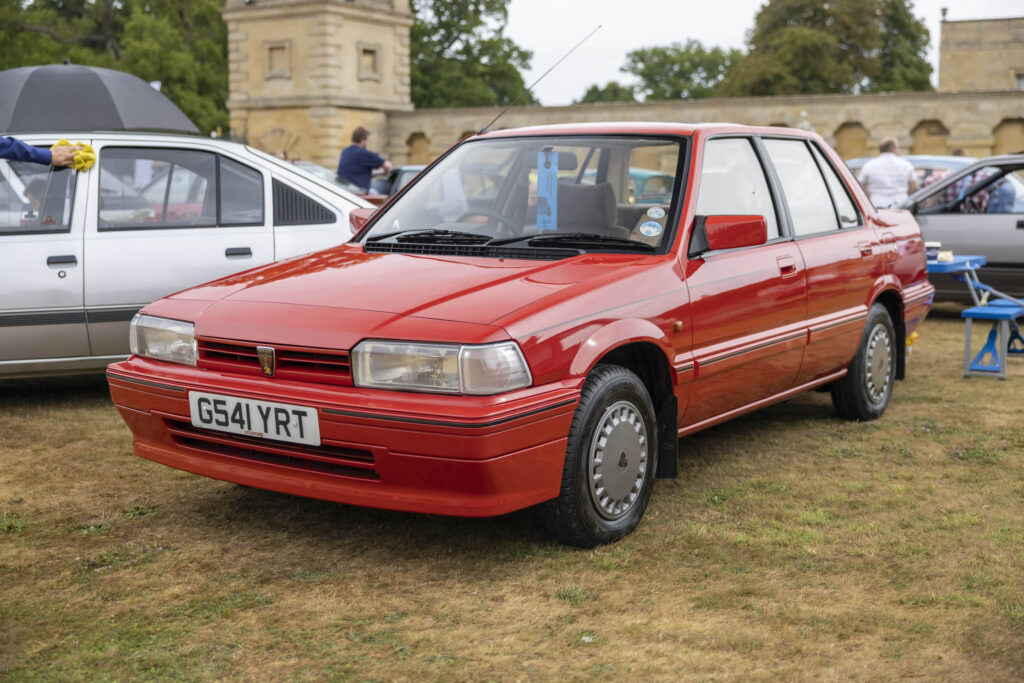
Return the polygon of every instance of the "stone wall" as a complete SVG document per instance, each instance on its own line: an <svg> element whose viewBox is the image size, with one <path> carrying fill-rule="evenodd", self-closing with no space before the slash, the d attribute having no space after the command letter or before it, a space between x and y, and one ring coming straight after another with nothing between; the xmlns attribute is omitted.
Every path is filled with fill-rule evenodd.
<svg viewBox="0 0 1024 683"><path fill-rule="evenodd" d="M594 104L559 107L519 107L511 109L497 122L495 129L559 123L622 121L729 122L756 125L775 125L813 129L834 146L844 158L876 155L878 142L887 137L896 137L905 153L944 154L961 147L971 157L1024 150L1024 91L955 93L891 93L867 95L829 95L712 99L634 104ZM396 163L427 163L459 140L487 124L499 110L492 108L466 108L389 113L385 154Z"/></svg>
<svg viewBox="0 0 1024 683"><path fill-rule="evenodd" d="M1015 18L961 21L942 21L941 29L939 80L939 90L947 91L994 90L1024 90L1024 17Z"/></svg>

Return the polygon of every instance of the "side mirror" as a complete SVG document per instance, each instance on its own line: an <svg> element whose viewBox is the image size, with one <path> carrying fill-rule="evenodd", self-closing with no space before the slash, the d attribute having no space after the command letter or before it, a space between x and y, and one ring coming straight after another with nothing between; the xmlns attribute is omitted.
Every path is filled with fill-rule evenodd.
<svg viewBox="0 0 1024 683"><path fill-rule="evenodd" d="M705 251L722 250L761 245L767 242L767 227L765 217L757 215L718 215L714 216L698 216L692 234L689 256L693 257Z"/></svg>
<svg viewBox="0 0 1024 683"><path fill-rule="evenodd" d="M350 221L351 233L356 234L362 230L376 211L374 208L358 208L350 211Z"/></svg>

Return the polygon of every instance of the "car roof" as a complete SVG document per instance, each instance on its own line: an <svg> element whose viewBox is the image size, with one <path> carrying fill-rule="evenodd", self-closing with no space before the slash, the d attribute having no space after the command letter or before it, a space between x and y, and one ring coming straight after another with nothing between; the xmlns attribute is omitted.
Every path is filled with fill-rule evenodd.
<svg viewBox="0 0 1024 683"><path fill-rule="evenodd" d="M770 135L774 134L795 135L810 138L819 138L817 134L799 129L767 126L752 126L723 122L691 123L655 122L604 122L598 123L555 124L498 130L474 136L474 138L494 138L522 136L635 134L646 135L693 135L698 133L708 135L727 133L738 133Z"/></svg>
<svg viewBox="0 0 1024 683"><path fill-rule="evenodd" d="M133 143L177 143L210 147L230 152L245 157L257 156L263 163L287 174L296 174L306 181L343 199L360 207L372 206L358 196L320 178L291 163L245 144L227 139L175 133L110 131L92 131L75 134L72 139L99 139L105 141ZM20 136L26 140L47 139L59 136L63 137L67 133L32 133Z"/></svg>
<svg viewBox="0 0 1024 683"><path fill-rule="evenodd" d="M960 168L973 162L978 158L974 157L950 155L901 155L901 158L909 162L913 165L935 164L944 167ZM862 157L846 160L846 165L862 165L868 161L878 157Z"/></svg>

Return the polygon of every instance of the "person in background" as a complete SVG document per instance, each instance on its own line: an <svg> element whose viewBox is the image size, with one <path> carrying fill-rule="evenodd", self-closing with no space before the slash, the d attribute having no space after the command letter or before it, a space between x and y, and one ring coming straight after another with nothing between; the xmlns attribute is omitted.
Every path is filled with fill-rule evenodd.
<svg viewBox="0 0 1024 683"><path fill-rule="evenodd" d="M891 208L900 204L912 193L918 189L919 185L913 166L904 159L899 158L899 146L894 138L887 138L879 145L880 155L867 162L862 169L858 178L876 208Z"/></svg>
<svg viewBox="0 0 1024 683"><path fill-rule="evenodd" d="M25 193L33 212L39 212L47 185L46 181L42 178L36 178L29 183L25 189Z"/></svg>
<svg viewBox="0 0 1024 683"><path fill-rule="evenodd" d="M360 126L353 131L351 138L352 144L342 150L337 171L339 177L352 183L365 190L369 190L372 171L378 168L382 168L385 174L391 170L391 163L379 155L366 149L369 132L364 128Z"/></svg>
<svg viewBox="0 0 1024 683"><path fill-rule="evenodd" d="M81 148L76 145L66 145L56 146L50 149L28 145L16 138L0 136L0 159L15 161L28 161L44 165L63 166L72 166L75 155Z"/></svg>

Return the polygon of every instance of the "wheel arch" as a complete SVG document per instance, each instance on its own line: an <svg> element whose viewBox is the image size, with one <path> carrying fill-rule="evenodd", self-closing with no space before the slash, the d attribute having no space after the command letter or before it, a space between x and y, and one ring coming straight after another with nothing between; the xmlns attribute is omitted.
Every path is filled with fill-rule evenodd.
<svg viewBox="0 0 1024 683"><path fill-rule="evenodd" d="M896 335L896 379L901 380L905 378L906 370L906 329L905 325L903 300L900 292L892 288L888 288L879 292L872 303L879 303L886 308L893 323Z"/></svg>
<svg viewBox="0 0 1024 683"><path fill-rule="evenodd" d="M657 478L675 478L677 471L678 443L678 400L674 391L675 383L671 360L671 347L665 334L652 323L645 320L619 320L600 329L582 344L571 366L572 376L585 376L598 364L616 365L628 369L638 376L648 390L655 408L658 430Z"/></svg>

